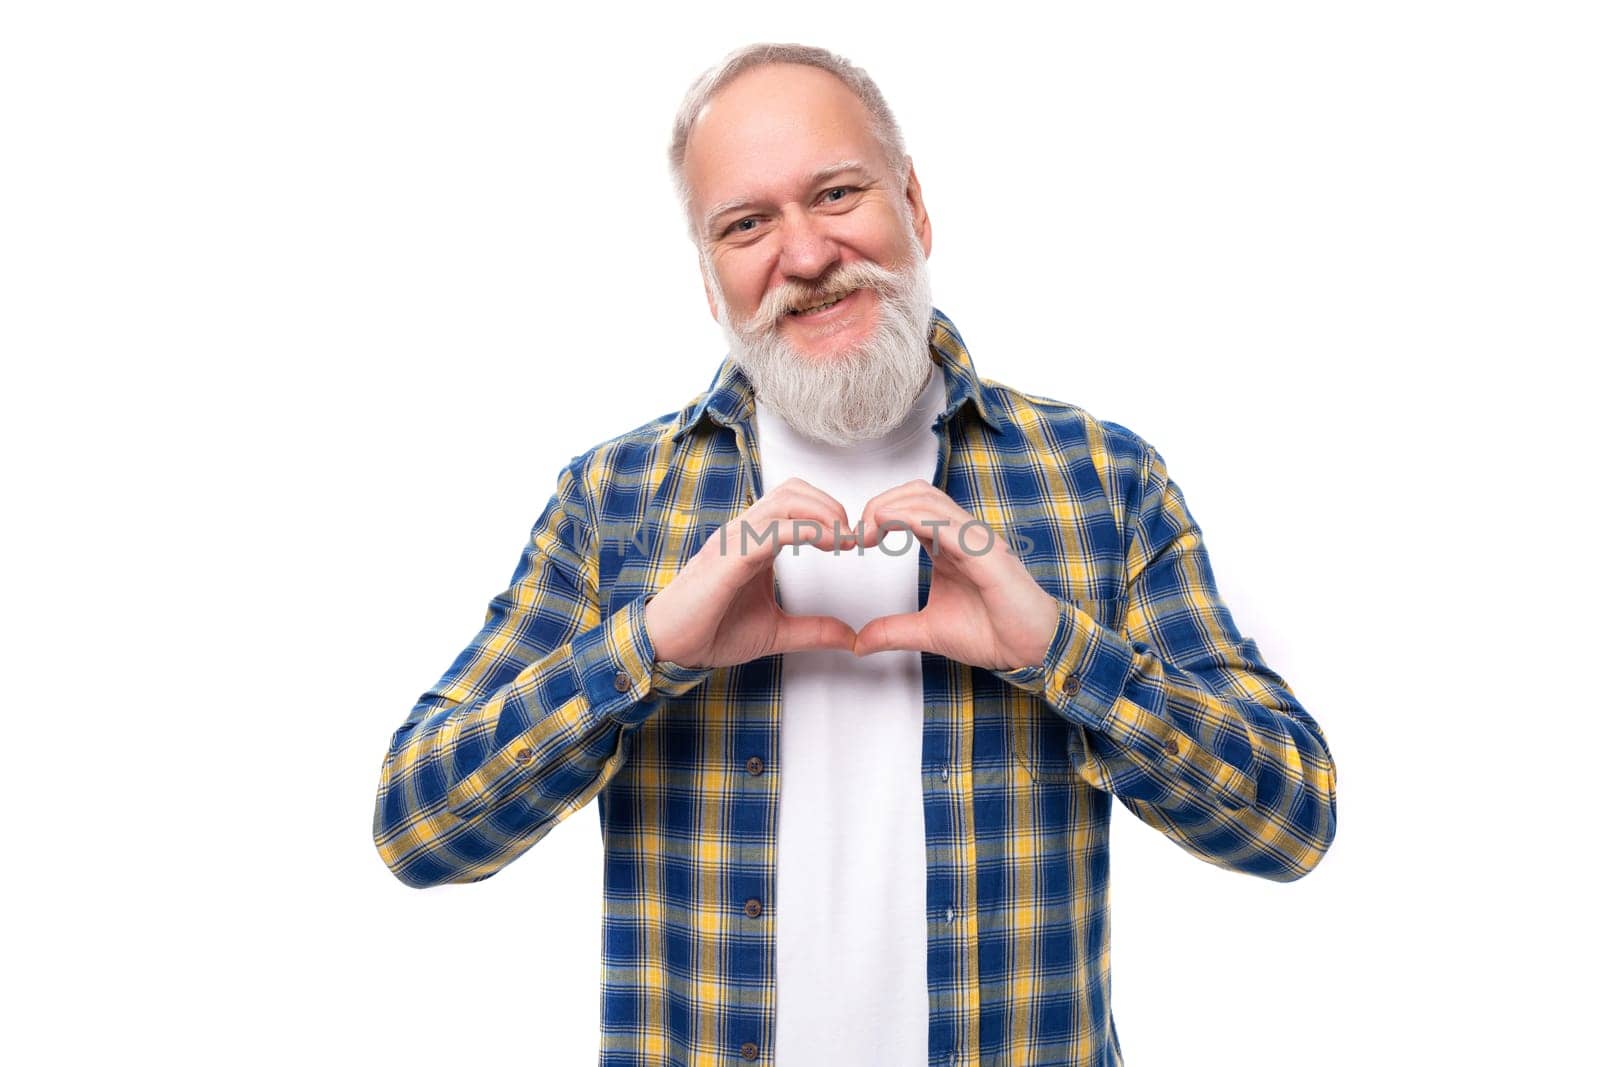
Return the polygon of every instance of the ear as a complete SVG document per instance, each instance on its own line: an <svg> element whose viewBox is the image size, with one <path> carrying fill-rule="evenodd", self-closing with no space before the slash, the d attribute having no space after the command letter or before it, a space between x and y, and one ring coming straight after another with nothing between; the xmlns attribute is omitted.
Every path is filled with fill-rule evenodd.
<svg viewBox="0 0 1600 1067"><path fill-rule="evenodd" d="M719 322L717 307L710 282L706 260L703 255L698 259L707 306L713 320Z"/></svg>
<svg viewBox="0 0 1600 1067"><path fill-rule="evenodd" d="M911 158L907 156L907 183L905 192L910 208L914 233L922 246L925 256L931 254L932 241L931 224Z"/></svg>

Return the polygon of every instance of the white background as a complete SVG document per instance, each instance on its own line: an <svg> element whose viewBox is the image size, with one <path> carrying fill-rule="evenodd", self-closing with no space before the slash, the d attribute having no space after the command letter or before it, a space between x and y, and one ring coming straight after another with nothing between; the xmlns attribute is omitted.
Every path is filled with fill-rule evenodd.
<svg viewBox="0 0 1600 1067"><path fill-rule="evenodd" d="M5 500L5 1059L17 1063L592 1064L599 1032L600 841L593 804L492 880L417 892L390 876L369 840L379 766L389 734L473 634L570 456L681 404L705 385L723 352L668 185L664 148L678 98L699 71L750 39L818 42L866 65L899 113L932 215L934 300L962 329L983 375L1126 424L1161 449L1205 532L1226 602L1326 729L1340 771L1339 839L1309 879L1283 886L1204 866L1118 808L1113 834L1114 1008L1129 1064L1569 1063L1590 1045L1593 770L1593 478L1588 379L1597 344L1597 32L1585 4L1106 4L1041 10L992 2L943 9L746 3L643 9L279 2L7 5L0 17L0 347L4 357Z"/></svg>

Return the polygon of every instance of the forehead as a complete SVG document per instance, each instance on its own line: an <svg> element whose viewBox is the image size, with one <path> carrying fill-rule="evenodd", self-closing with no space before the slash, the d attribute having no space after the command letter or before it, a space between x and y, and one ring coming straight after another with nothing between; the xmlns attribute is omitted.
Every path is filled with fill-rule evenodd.
<svg viewBox="0 0 1600 1067"><path fill-rule="evenodd" d="M825 70L797 64L773 64L745 71L715 94L697 117L685 145L684 174L695 211L734 197L782 196L818 169L846 159L860 160L881 175L888 165L872 131L870 113L845 84Z"/></svg>

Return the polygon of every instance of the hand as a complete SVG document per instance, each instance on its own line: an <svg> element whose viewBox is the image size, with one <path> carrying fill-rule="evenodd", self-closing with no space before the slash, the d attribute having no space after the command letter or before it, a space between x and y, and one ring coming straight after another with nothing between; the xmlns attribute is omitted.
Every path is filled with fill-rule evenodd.
<svg viewBox="0 0 1600 1067"><path fill-rule="evenodd" d="M926 606L919 612L879 617L864 625L853 648L857 656L885 650L923 650L977 667L1000 670L1042 665L1059 618L1059 602L1038 584L1004 540L926 480L918 479L879 493L863 509L862 545L876 547L886 532L908 528L929 552L933 570Z"/></svg>
<svg viewBox="0 0 1600 1067"><path fill-rule="evenodd" d="M774 653L821 649L853 650L856 633L849 625L834 616L794 616L776 605L772 561L784 546L803 543L828 551L855 547L843 506L830 495L796 477L780 484L712 535L674 578L645 604L645 625L658 660L695 668L736 665Z"/></svg>

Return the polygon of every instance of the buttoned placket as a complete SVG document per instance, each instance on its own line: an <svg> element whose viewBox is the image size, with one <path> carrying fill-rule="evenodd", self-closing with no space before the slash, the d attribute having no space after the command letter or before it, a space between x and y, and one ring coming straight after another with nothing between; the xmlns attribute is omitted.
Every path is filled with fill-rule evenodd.
<svg viewBox="0 0 1600 1067"><path fill-rule="evenodd" d="M755 1016L748 1022L736 1052L745 1062L771 1056L775 1029L775 941L771 911L776 875L776 821L780 787L776 773L780 718L782 655L770 657L774 695L765 720L755 714L741 720L733 758L743 758L739 810L734 817L740 831L735 840L742 865L759 871L759 882L745 886L745 897L738 906L744 923L761 925L759 939L740 939L734 981L753 990L760 1004ZM753 434L753 403L749 403L727 423L741 457L742 484L734 510L736 517L755 504L762 494L758 447ZM763 670L763 660L742 666L745 671Z"/></svg>
<svg viewBox="0 0 1600 1067"><path fill-rule="evenodd" d="M971 831L971 811L961 790L970 777L959 773L970 739L965 735L971 726L957 710L954 720L940 723L930 717L925 720L925 731L942 727L943 737L923 738L926 752L934 740L934 750L942 752L936 803L944 806L955 856L942 886L928 885L929 894L942 890L945 905L942 941L952 966L948 994L954 1001L936 1015L930 1002L930 1049L946 1048L946 1062L952 1067L962 1061L962 1049L973 1040L978 1025L977 946L975 938L955 924L968 886L975 886L974 858L965 846ZM949 459L952 448L951 429L962 399L947 404L933 425L938 447L932 486L947 492ZM925 550L919 554L919 610L925 606L932 579L931 561ZM932 699L928 660L924 660L924 691L926 707ZM932 872L936 857L931 847L927 858ZM947 663L945 669L959 671L967 668Z"/></svg>

